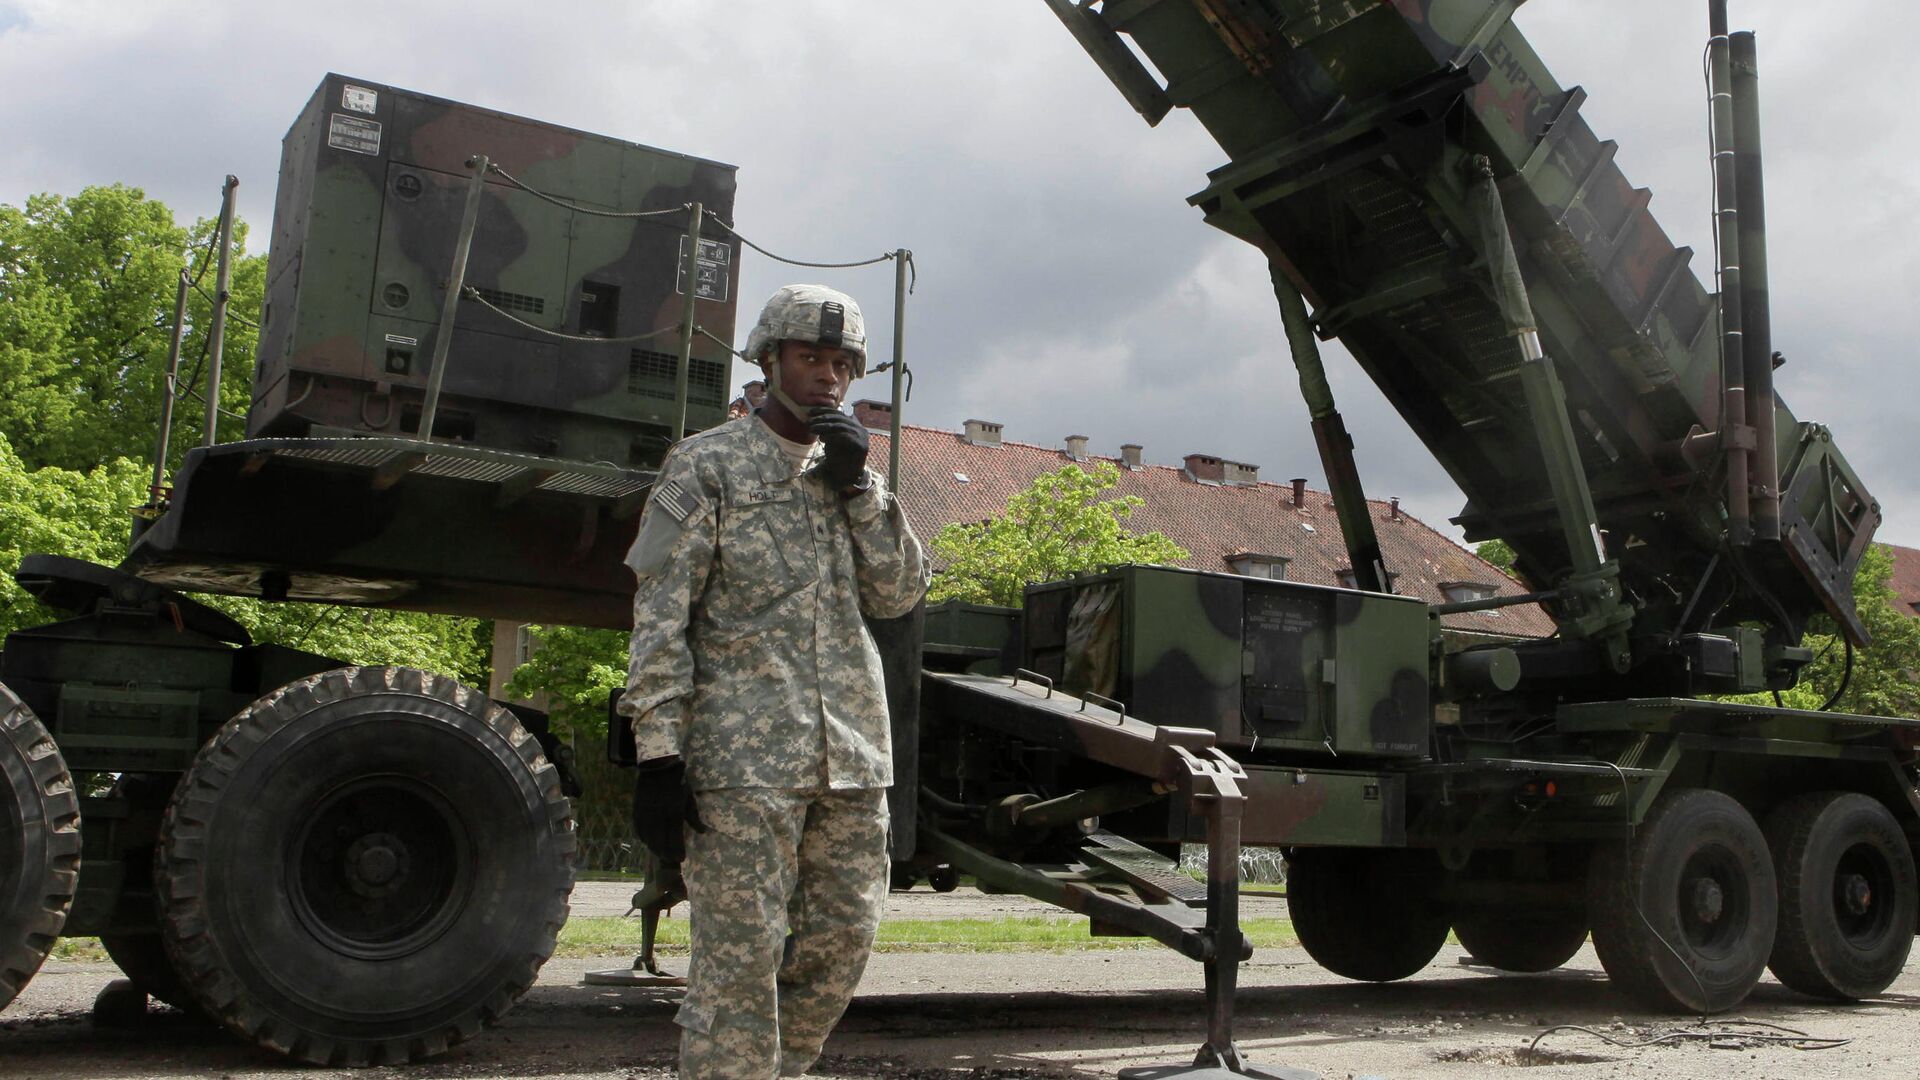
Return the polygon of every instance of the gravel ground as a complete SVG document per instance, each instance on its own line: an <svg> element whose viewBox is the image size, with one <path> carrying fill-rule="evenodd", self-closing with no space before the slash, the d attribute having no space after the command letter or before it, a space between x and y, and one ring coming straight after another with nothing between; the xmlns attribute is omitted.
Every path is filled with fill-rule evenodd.
<svg viewBox="0 0 1920 1080"><path fill-rule="evenodd" d="M1611 992L1589 947L1558 973L1503 977L1465 963L1451 945L1423 973L1402 983L1378 986L1346 982L1317 969L1299 949L1261 950L1242 970L1238 1035L1250 1061L1313 1069L1332 1080L1363 1077L1481 1078L1519 1070L1531 1078L1643 1076L1703 1078L1739 1073L1743 1080L1920 1076L1920 959L1880 1000L1844 1007L1812 1002L1765 979L1740 1015L1849 1043L1818 1051L1731 1037L1622 1050L1574 1030L1548 1033L1532 1053L1527 1044L1552 1025L1581 1024L1628 1042L1687 1028L1690 1022L1642 1013ZM877 955L816 1076L827 1077L1111 1077L1118 1068L1188 1061L1205 1028L1199 967L1156 946L1137 950L1057 953L898 953ZM559 960L546 966L537 985L500 1027L421 1066L358 1071L306 1071L163 1009L137 1027L96 1028L87 1015L92 996L118 973L105 963L50 963L0 1019L0 1076L117 1078L354 1076L655 1078L672 1075L676 990L587 987L580 976L609 961ZM889 918L1045 913L1055 910L1017 898L923 892L895 896ZM587 885L575 897L581 914L619 914L627 887ZM1249 914L1282 914L1283 902L1253 899Z"/></svg>

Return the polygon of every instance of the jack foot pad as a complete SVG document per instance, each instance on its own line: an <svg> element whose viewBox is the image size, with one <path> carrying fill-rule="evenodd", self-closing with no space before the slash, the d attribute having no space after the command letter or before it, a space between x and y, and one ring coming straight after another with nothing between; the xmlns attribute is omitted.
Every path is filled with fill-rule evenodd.
<svg viewBox="0 0 1920 1080"><path fill-rule="evenodd" d="M1244 1078L1263 1078L1267 1080L1321 1080L1320 1074L1307 1070L1281 1066L1260 1066L1248 1064L1237 1071L1217 1065L1180 1065L1141 1067L1124 1069L1118 1074L1120 1080L1240 1080Z"/></svg>
<svg viewBox="0 0 1920 1080"><path fill-rule="evenodd" d="M583 985L592 985L658 988L684 987L688 984L685 977L662 973L651 973L641 968L617 968L595 971L587 971L582 978Z"/></svg>

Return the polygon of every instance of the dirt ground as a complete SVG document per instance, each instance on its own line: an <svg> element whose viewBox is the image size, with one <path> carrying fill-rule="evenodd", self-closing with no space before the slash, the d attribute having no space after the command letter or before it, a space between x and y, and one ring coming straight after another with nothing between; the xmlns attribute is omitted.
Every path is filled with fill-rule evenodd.
<svg viewBox="0 0 1920 1080"><path fill-rule="evenodd" d="M1879 1000L1843 1007L1811 1001L1765 979L1739 1016L1846 1043L1818 1050L1742 1037L1738 1032L1780 1034L1721 1018L1713 1025L1647 1014L1612 993L1589 947L1562 970L1541 976L1503 976L1464 963L1461 951L1449 945L1423 973L1405 982L1380 986L1347 982L1316 968L1299 949L1262 949L1243 969L1237 1034L1252 1062L1311 1069L1330 1079L1414 1077L1717 1077L1736 1073L1744 1080L1920 1076L1920 958ZM815 1074L821 1077L1111 1077L1121 1067L1184 1063L1204 1036L1199 966L1155 946L1137 950L1054 953L889 953L875 956L856 1000ZM284 1077L325 1076L650 1078L671 1076L678 991L583 986L582 973L620 962L557 959L502 1025L432 1061L402 1069L304 1070L162 1008L136 1027L99 1029L88 1018L93 995L119 974L109 963L50 962L0 1019L0 1075L41 1078ZM946 918L1053 911L1019 898L921 892L895 897L888 918ZM578 915L624 912L625 887L588 885L575 894ZM1708 1026L1720 1036L1620 1049L1586 1033L1549 1027L1578 1024L1625 1042ZM1248 900L1249 916L1284 914L1283 901Z"/></svg>

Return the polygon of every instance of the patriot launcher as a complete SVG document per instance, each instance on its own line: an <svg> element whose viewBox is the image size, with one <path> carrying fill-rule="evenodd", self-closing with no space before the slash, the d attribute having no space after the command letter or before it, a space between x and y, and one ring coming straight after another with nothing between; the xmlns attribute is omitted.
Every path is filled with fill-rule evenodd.
<svg viewBox="0 0 1920 1080"><path fill-rule="evenodd" d="M1814 616L1829 616L1851 649L1866 642L1850 583L1881 513L1823 425L1798 420L1772 388L1754 37L1728 33L1724 0L1709 4L1718 294L1708 292L1579 111L1585 93L1558 85L1511 20L1512 0L1046 0L1123 96L1152 125L1177 106L1189 109L1231 158L1190 201L1210 223L1262 250L1360 589L1136 567L1028 590L1023 609L930 642L922 685L925 847L993 887L1023 891L1089 914L1096 931L1151 935L1206 964L1210 1022L1195 1074L1258 1073L1232 1045L1231 996L1243 945L1232 895L1239 844L1284 848L1293 927L1317 963L1347 978L1387 982L1431 961L1451 930L1479 960L1502 971L1549 971L1591 939L1612 981L1652 1006L1700 1014L1736 1007L1767 968L1794 990L1841 1001L1878 994L1903 968L1916 928L1914 837L1920 834L1915 721L1739 704L1709 697L1790 688L1813 657L1803 639ZM1431 606L1394 595L1317 346L1338 337L1469 498L1458 520L1470 538L1507 540L1529 595ZM1539 602L1559 626L1546 640L1491 642L1441 627L1440 616L1516 602ZM1172 874L1175 845L1209 844L1209 880L1203 889ZM970 674L1017 626L1024 671Z"/></svg>
<svg viewBox="0 0 1920 1080"><path fill-rule="evenodd" d="M1790 987L1836 1000L1877 994L1904 964L1916 925L1914 722L1727 703L1696 695L1789 687L1810 658L1802 635L1819 612L1862 641L1848 585L1879 511L1822 426L1799 421L1771 391L1753 50L1713 4L1721 293L1708 294L1579 114L1581 91L1557 86L1510 20L1513 0L1047 0L1129 102L1150 121L1189 107L1232 158L1193 200L1209 221L1264 250L1360 589L1140 567L1030 589L1023 611L956 609L881 630L895 706L897 870L1027 893L1088 916L1094 932L1151 936L1206 966L1209 1029L1195 1068L1254 1074L1232 1042L1240 846L1284 849L1294 927L1316 961L1351 979L1397 980L1430 962L1450 930L1484 963L1509 972L1556 968L1591 935L1610 977L1644 1001L1689 1012L1733 1008L1768 966ZM730 169L672 155L630 171L619 146L493 114L378 101L383 88L331 79L289 140L279 206L264 356L248 440L196 449L121 572L37 558L19 576L72 620L11 635L0 659L0 760L10 827L0 838L0 1003L19 990L57 933L98 933L141 989L209 1011L246 1035L310 1062L420 1058L498 1018L554 940L570 845L553 740L449 679L248 644L237 626L171 588L592 625L622 625L630 586L619 568L661 441L697 425L694 368L676 363L672 414L661 410L665 368L615 338L674 325L691 360L696 320L731 338L731 301L684 288L730 276L733 257L700 244L698 217L643 244L647 216L556 248L556 207L525 188L632 215L728 198ZM1468 495L1468 535L1505 538L1560 633L1542 642L1494 642L1441 629L1438 616L1470 608L1392 596L1317 341L1338 336ZM544 221L476 241L474 291L443 290L438 321L418 310L443 277L452 203L461 182L492 223ZM528 324L575 334L588 387L514 386L519 365L544 363ZM1170 855L1184 842L1208 843L1206 882L1177 873ZM67 768L123 778L110 793L75 800ZM372 968L395 973L364 999L327 994ZM292 987L279 969L339 975ZM482 152L506 171L460 174Z"/></svg>

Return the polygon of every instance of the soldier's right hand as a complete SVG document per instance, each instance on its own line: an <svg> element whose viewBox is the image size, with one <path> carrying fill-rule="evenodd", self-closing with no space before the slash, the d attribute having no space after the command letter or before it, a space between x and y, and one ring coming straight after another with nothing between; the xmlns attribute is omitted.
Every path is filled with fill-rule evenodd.
<svg viewBox="0 0 1920 1080"><path fill-rule="evenodd" d="M685 856L685 830L689 828L705 833L705 825L700 822L683 760L673 756L641 763L636 769L636 783L633 807L633 823L637 838L663 863L678 865Z"/></svg>

